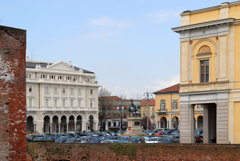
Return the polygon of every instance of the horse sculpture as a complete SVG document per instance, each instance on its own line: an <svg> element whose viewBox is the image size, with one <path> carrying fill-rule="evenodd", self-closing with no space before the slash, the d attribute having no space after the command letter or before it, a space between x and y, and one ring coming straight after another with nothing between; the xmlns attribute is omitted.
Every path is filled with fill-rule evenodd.
<svg viewBox="0 0 240 161"><path fill-rule="evenodd" d="M130 102L130 107L128 108L129 116L130 116L131 112L133 115L135 111L135 117L137 113L137 111L141 110L140 109L140 105L136 105L134 104L132 99L130 100L131 104Z"/></svg>

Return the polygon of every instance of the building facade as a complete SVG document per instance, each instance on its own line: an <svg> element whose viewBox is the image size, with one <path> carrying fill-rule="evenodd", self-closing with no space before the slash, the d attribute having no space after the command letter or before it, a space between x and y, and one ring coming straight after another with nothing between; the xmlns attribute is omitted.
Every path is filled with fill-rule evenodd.
<svg viewBox="0 0 240 161"><path fill-rule="evenodd" d="M180 89L179 93L180 97L180 113L181 121L180 123L181 131L180 135L181 143L194 143L194 126L193 121L194 117L194 105L203 105L203 138L204 143L209 143L211 138L216 138L217 142L225 144L230 143L240 143L240 128L239 124L240 104L240 42L240 1L230 3L226 2L217 6L191 11L184 11L181 15L182 19L180 27L173 28L172 30L180 34Z"/></svg>
<svg viewBox="0 0 240 161"><path fill-rule="evenodd" d="M180 84L176 84L167 88L154 92L155 96L156 106L155 104L156 110L155 114L156 122L156 129L164 128L171 129L180 129L179 123L180 121L180 101L179 90ZM202 105L196 105L194 108L194 129L203 129L203 114Z"/></svg>
<svg viewBox="0 0 240 161"><path fill-rule="evenodd" d="M94 130L98 130L98 89L99 85L97 81L95 81L96 75L92 72L73 66L70 60L67 64L62 61L52 63L29 60L27 56L26 65L26 86L27 116L27 132L35 131L40 133L45 132L55 132L59 133L62 132L75 131Z"/></svg>
<svg viewBox="0 0 240 161"><path fill-rule="evenodd" d="M155 117L155 111L156 113L155 106L155 99L152 99L152 100L148 102L148 107L147 104L147 100L142 100L141 103L141 116L142 118L146 116L148 116L150 119L152 124L153 122L156 126Z"/></svg>

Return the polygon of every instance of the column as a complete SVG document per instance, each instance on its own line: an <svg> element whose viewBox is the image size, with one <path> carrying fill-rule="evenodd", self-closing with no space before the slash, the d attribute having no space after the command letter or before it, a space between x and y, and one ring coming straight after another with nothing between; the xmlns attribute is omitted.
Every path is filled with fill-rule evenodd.
<svg viewBox="0 0 240 161"><path fill-rule="evenodd" d="M36 124L34 124L34 132L36 132Z"/></svg>
<svg viewBox="0 0 240 161"><path fill-rule="evenodd" d="M61 123L60 121L58 124L58 133L60 133Z"/></svg>
<svg viewBox="0 0 240 161"><path fill-rule="evenodd" d="M70 88L71 87L67 86L68 92L68 107L70 107Z"/></svg>
<svg viewBox="0 0 240 161"><path fill-rule="evenodd" d="M85 131L87 130L86 125L86 121L84 119L82 122L82 131L86 130Z"/></svg>
<svg viewBox="0 0 240 161"><path fill-rule="evenodd" d="M67 124L67 133L68 131L69 123L67 122L66 126Z"/></svg>
<svg viewBox="0 0 240 161"><path fill-rule="evenodd" d="M85 100L86 102L85 93L85 87L82 88L83 92L82 90L83 94L82 92L83 98L83 107L85 107Z"/></svg>
<svg viewBox="0 0 240 161"><path fill-rule="evenodd" d="M169 114L169 129L172 129L172 114Z"/></svg>
<svg viewBox="0 0 240 161"><path fill-rule="evenodd" d="M196 122L195 126L197 130L198 128L198 126L197 117L195 122Z"/></svg>
<svg viewBox="0 0 240 161"><path fill-rule="evenodd" d="M180 104L180 132L181 130L180 137L180 143L194 143L194 105L186 104Z"/></svg>
<svg viewBox="0 0 240 161"><path fill-rule="evenodd" d="M220 102L222 103L217 103L216 112L217 122L216 125L217 123L216 131L217 129L216 133L217 143L220 144L227 144L228 142L228 102Z"/></svg>
<svg viewBox="0 0 240 161"><path fill-rule="evenodd" d="M169 129L169 121L167 121L167 129Z"/></svg>
<svg viewBox="0 0 240 161"><path fill-rule="evenodd" d="M204 140L203 138L203 143L209 143L210 141L209 134L209 130L208 132L209 128L209 123L207 122L209 122L208 118L209 118L208 106L206 105L204 105L203 108L203 136Z"/></svg>
<svg viewBox="0 0 240 161"><path fill-rule="evenodd" d="M74 125L74 131L76 131L76 124L77 124L75 120Z"/></svg>
<svg viewBox="0 0 240 161"><path fill-rule="evenodd" d="M50 89L51 87L51 107L53 107L53 101L54 103L53 96L53 85L51 85Z"/></svg>

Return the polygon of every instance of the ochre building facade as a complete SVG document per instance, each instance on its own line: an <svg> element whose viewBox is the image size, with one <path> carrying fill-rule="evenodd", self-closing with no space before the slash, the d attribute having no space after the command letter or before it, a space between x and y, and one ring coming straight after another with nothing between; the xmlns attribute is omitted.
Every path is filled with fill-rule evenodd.
<svg viewBox="0 0 240 161"><path fill-rule="evenodd" d="M180 97L180 109L181 143L194 143L194 126L193 122L194 108L195 105L203 105L203 137L204 143L209 143L211 138L216 138L218 143L240 143L240 128L239 124L240 118L239 116L240 112L240 45L240 0L232 3L222 3L221 5L192 11L184 11L181 15L182 19L180 27L173 28L172 30L180 34L180 89L179 93Z"/></svg>

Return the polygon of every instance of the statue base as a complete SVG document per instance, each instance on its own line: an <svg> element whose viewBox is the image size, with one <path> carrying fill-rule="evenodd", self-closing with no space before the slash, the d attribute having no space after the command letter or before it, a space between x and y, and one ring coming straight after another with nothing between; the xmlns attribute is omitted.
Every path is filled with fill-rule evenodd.
<svg viewBox="0 0 240 161"><path fill-rule="evenodd" d="M140 117L131 117L127 118L128 123L128 127L131 127L131 131L130 129L129 131L127 127L126 133L122 134L125 136L135 136L142 135L146 135L143 131L142 133L141 122L142 118Z"/></svg>

